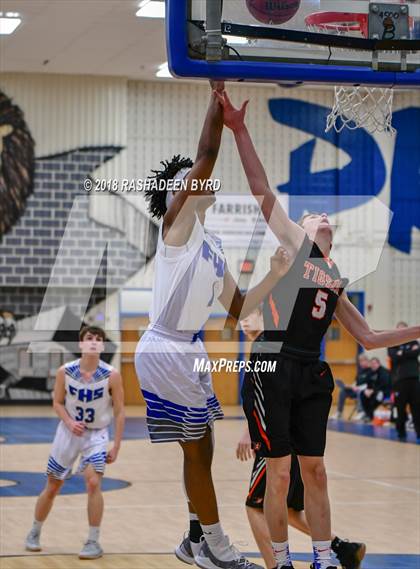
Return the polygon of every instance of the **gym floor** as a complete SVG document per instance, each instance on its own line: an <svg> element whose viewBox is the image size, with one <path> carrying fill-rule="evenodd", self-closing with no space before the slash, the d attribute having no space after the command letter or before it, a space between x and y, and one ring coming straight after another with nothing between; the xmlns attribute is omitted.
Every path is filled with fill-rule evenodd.
<svg viewBox="0 0 420 569"><path fill-rule="evenodd" d="M180 479L182 464L178 446L173 444L152 445L147 439L143 407L128 407L125 439L117 462L107 468L104 480L105 513L101 533L101 542L106 555L98 561L78 561L77 554L87 534L86 499L82 477L76 476L67 482L43 528L42 541L43 550L38 554L25 552L23 542L32 522L35 501L45 482L43 474L57 421L53 411L47 407L1 407L1 471L0 475L1 541L1 568L5 569L89 567L94 568L174 569L183 566L171 553L187 528L187 513ZM368 554L363 565L364 569L416 569L420 566L419 487L419 448L411 442L404 444L393 441L391 430L384 428L375 431L364 426L330 420L326 456L334 531L340 537L367 542ZM244 426L240 407L225 408L226 419L216 424L216 450L213 470L223 527L235 544L251 558L260 559L244 510L244 504L251 464L236 461L235 448ZM307 537L291 529L290 540L296 569L309 568L311 544Z"/></svg>

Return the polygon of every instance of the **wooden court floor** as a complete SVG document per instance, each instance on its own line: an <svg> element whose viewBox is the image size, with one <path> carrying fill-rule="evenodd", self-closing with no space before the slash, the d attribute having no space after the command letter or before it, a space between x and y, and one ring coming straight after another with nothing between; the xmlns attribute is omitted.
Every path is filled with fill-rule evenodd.
<svg viewBox="0 0 420 569"><path fill-rule="evenodd" d="M0 503L0 569L53 568L104 568L173 569L185 567L171 553L187 528L187 515L181 483L181 455L176 444L151 445L147 439L125 440L117 462L107 468L106 477L129 482L125 488L104 492L105 511L100 540L106 555L98 561L78 561L77 554L87 534L86 497L83 493L59 496L43 529L41 555L25 552L23 542L32 522L36 496L2 497ZM374 438L329 431L326 455L334 531L341 537L365 541L371 554L420 554L420 492L419 483L420 461L419 447ZM213 470L223 527L237 547L245 552L257 553L257 549L247 522L243 504L246 493L251 464L237 461L234 453L237 441L244 427L244 422L233 418L241 414L237 407L225 410L232 418L216 423L216 450ZM4 444L0 445L0 467L2 471L22 473L43 473L51 444ZM54 417L52 410L41 407L2 407L0 411L2 417ZM292 552L301 553L310 552L311 544L307 537L292 529L289 534ZM128 416L138 417L144 412L138 408L128 408ZM296 562L295 569L309 568L309 562ZM12 484L0 474L1 486Z"/></svg>

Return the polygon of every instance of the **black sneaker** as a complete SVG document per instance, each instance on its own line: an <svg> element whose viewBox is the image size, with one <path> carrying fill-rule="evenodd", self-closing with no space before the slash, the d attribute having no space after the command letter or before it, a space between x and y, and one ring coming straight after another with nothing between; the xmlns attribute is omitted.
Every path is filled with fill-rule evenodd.
<svg viewBox="0 0 420 569"><path fill-rule="evenodd" d="M366 545L362 543L350 542L347 540L340 540L339 538L335 538L332 543L332 549L336 555L343 569L360 569L362 560L365 556L366 550Z"/></svg>

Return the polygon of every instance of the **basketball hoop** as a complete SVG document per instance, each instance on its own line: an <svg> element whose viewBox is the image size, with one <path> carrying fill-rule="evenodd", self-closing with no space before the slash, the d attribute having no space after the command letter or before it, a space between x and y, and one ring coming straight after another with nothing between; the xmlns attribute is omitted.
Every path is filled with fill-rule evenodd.
<svg viewBox="0 0 420 569"><path fill-rule="evenodd" d="M333 127L338 134L344 129L355 130L359 128L365 128L369 133L382 132L392 135L396 134L396 129L392 125L393 89L389 88L358 86L335 86L335 102L332 110L327 119L326 132L329 132Z"/></svg>
<svg viewBox="0 0 420 569"><path fill-rule="evenodd" d="M305 23L308 30L315 32L322 32L339 35L348 34L351 32L355 35L361 35L366 38L368 35L368 15L360 13L340 12L319 12L308 15L305 19Z"/></svg>
<svg viewBox="0 0 420 569"><path fill-rule="evenodd" d="M393 136L396 132L392 125L393 90L388 88L361 86L335 86L335 101L331 112L327 118L326 133L333 129L338 133L345 129L354 130L364 127L369 133L384 132ZM340 12L318 12L307 16L304 21L309 31L323 32L328 34L361 36L367 38L369 34L368 28L369 24L368 14Z"/></svg>

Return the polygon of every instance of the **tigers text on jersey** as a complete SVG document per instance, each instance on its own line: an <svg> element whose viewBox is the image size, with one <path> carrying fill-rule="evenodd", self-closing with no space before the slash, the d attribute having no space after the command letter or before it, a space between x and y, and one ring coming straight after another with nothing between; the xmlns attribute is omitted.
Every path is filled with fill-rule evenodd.
<svg viewBox="0 0 420 569"><path fill-rule="evenodd" d="M114 368L108 364L100 360L97 368L89 381L85 381L82 376L80 368L80 359L65 364L65 408L67 412L73 420L82 422L90 429L101 429L108 426L111 422L113 417L112 398L109 391L109 379Z"/></svg>
<svg viewBox="0 0 420 569"><path fill-rule="evenodd" d="M347 279L342 279L336 265L329 258L325 258L318 246L306 236L302 245L293 263L288 272L275 286L264 302L264 340L275 342L284 342L285 347L289 347L310 352L320 352L321 342L331 322L339 297L347 283Z"/></svg>

